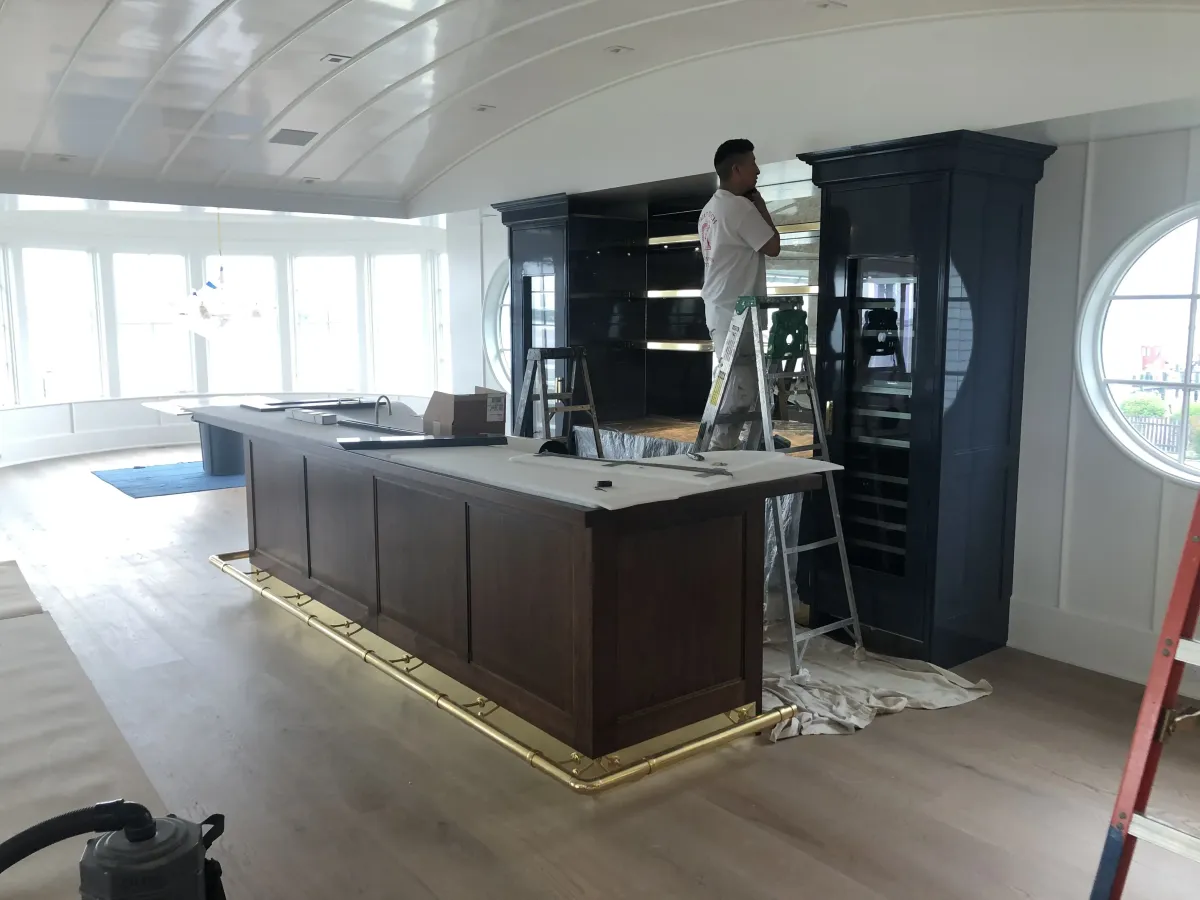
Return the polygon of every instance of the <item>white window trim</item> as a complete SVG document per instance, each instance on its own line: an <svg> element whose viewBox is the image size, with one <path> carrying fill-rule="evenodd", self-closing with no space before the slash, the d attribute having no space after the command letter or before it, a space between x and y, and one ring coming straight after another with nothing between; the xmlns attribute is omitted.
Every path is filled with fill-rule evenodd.
<svg viewBox="0 0 1200 900"><path fill-rule="evenodd" d="M506 292L510 288L511 268L510 262L506 257L493 273L488 283L484 298L483 316L485 353L491 372L501 387L511 392L511 372L505 371L501 353L500 330L502 304Z"/></svg>
<svg viewBox="0 0 1200 900"><path fill-rule="evenodd" d="M1104 319L1114 294L1124 276L1143 254L1159 240L1181 225L1200 216L1200 202L1178 210L1149 224L1130 237L1113 255L1099 273L1085 295L1076 335L1076 374L1084 397L1103 432L1111 438L1124 453L1136 462L1173 482L1193 488L1200 485L1200 469L1191 469L1162 453L1143 439L1124 417L1105 381L1102 366L1102 344ZM1198 227L1197 257L1192 289L1193 296L1187 350L1190 359L1197 324L1196 297L1200 289L1200 227ZM1188 434L1192 390L1200 396L1200 381L1184 389L1181 420L1185 442Z"/></svg>

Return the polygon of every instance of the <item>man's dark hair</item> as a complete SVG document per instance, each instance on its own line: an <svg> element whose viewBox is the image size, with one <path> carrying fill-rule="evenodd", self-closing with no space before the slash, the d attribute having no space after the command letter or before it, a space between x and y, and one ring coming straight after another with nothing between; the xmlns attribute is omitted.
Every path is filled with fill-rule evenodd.
<svg viewBox="0 0 1200 900"><path fill-rule="evenodd" d="M723 181L728 178L732 171L733 166L744 156L753 152L755 148L751 141L740 138L725 141L718 148L714 157L714 166L719 178Z"/></svg>

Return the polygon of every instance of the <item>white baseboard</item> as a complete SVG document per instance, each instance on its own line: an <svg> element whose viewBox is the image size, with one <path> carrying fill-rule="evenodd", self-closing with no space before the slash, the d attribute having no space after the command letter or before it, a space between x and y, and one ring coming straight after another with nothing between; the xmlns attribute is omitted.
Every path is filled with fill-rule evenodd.
<svg viewBox="0 0 1200 900"><path fill-rule="evenodd" d="M1069 611L1013 599L1010 609L1010 628L1008 646L1139 684L1145 684L1152 663L1159 635L1152 632L1102 621ZM1190 697L1200 696L1200 674L1190 669L1185 675L1184 688Z"/></svg>
<svg viewBox="0 0 1200 900"><path fill-rule="evenodd" d="M124 428L47 436L14 443L4 443L0 448L0 467L4 467L64 457L117 450L199 443L198 427L192 421L184 420L162 425Z"/></svg>

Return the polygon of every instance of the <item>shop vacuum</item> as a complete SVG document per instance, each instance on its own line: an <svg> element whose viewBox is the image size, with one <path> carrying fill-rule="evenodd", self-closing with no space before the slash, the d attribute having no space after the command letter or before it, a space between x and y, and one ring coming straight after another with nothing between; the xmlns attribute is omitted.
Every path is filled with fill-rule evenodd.
<svg viewBox="0 0 1200 900"><path fill-rule="evenodd" d="M79 863L81 900L224 900L220 864L206 857L207 851L224 830L224 815L211 815L199 825L173 816L155 818L144 806L119 799L68 812L33 826L0 844L0 897L3 893L3 872L38 851L68 838L95 833L100 835L89 840Z"/></svg>

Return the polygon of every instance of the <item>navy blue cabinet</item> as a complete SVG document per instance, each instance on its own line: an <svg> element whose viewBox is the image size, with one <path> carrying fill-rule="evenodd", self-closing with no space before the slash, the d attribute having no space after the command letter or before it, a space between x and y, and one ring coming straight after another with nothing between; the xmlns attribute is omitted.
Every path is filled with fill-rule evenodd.
<svg viewBox="0 0 1200 900"><path fill-rule="evenodd" d="M843 466L838 491L855 587L868 647L952 666L1006 645L1011 587L1029 264L1035 188L1052 147L968 132L955 132L874 145L803 155L822 194L816 364L833 459ZM830 552L801 570L800 579L809 585L815 625L839 618L846 612L836 554ZM828 534L827 516L811 508L801 526L809 535Z"/></svg>

